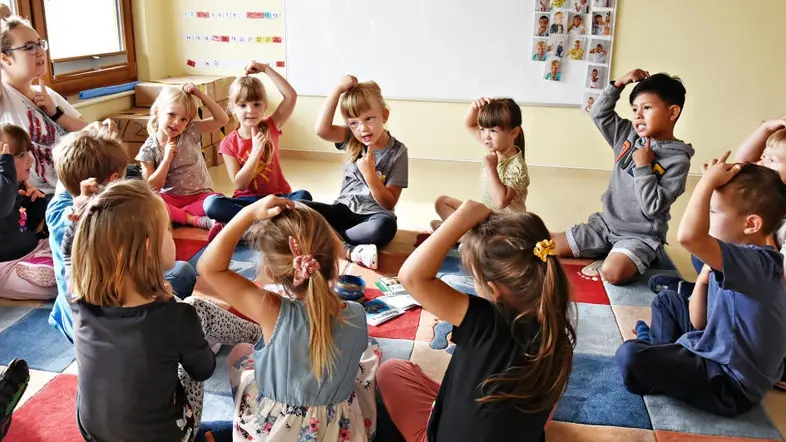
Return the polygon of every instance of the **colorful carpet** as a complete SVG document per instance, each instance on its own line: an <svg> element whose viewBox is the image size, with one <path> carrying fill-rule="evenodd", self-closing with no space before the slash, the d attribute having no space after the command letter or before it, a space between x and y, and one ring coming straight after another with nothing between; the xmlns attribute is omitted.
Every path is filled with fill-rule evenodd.
<svg viewBox="0 0 786 442"><path fill-rule="evenodd" d="M661 442L714 441L731 442L783 440L771 417L783 422L782 410L786 410L786 394L773 391L761 406L735 419L720 418L697 410L679 401L663 396L637 396L626 391L613 360L614 353L623 340L631 337L631 329L637 319L649 320L651 302L654 296L646 285L647 278L654 273L676 273L668 260L661 262L662 270L650 270L635 283L624 287L607 285L596 275L581 271L590 261L564 260L563 264L573 287L578 319L577 330L578 339L569 386L547 430L548 441L634 441ZM30 442L56 440L80 440L74 417L75 370L71 345L46 323L46 314L50 306L7 303L0 304L0 361L25 356L32 367L30 391L16 412L11 432L4 440ZM406 314L378 327L370 327L370 334L378 339L385 360L392 358L408 359L422 366L425 372L440 381L451 356L450 328L426 311L414 309ZM230 348L224 347L218 354L217 368L212 378L206 382L203 427L219 426L231 419L233 405L226 372L226 358ZM395 242L380 256L380 270L372 271L353 264L343 267L344 272L361 276L371 288L380 276L395 275L417 240L415 232L400 232ZM461 267L459 258L454 254L442 264L438 277L462 292L474 294L474 284ZM233 255L232 268L253 280L257 272L258 254L243 245ZM198 237L178 238L178 258L196 263L201 253ZM378 441L399 441L381 408ZM369 299L378 296L378 290L372 289L367 292Z"/></svg>

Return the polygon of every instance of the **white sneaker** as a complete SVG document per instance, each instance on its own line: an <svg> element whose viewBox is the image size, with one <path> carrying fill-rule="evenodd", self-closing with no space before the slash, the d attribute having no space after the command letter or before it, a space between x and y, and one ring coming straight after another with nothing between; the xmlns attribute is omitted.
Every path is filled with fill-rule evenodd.
<svg viewBox="0 0 786 442"><path fill-rule="evenodd" d="M359 245L354 248L351 253L351 260L368 268L376 270L378 266L378 259L377 246L372 244L368 244L366 245Z"/></svg>

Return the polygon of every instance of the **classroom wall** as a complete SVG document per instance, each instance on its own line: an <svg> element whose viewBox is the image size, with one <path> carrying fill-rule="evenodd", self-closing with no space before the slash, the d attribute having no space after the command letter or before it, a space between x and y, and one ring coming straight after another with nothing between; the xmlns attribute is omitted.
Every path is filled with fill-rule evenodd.
<svg viewBox="0 0 786 442"><path fill-rule="evenodd" d="M681 76L689 92L684 113L677 126L676 136L694 144L697 152L691 171L699 174L701 161L733 148L764 119L786 114L786 83L782 79L786 62L781 56L781 22L786 13L786 1L748 0L744 2L720 2L716 0L663 0L656 2L645 0L619 0L612 77L616 77L634 68L642 68L654 72L664 71ZM185 65L185 57L273 60L284 55L283 45L268 46L217 45L208 43L198 47L185 41L185 33L219 33L215 27L259 35L283 34L283 21L253 23L254 29L238 22L198 21L183 19L184 10L217 10L216 3L208 0L136 0L135 6L140 79L191 73L208 74L238 74L239 70L230 68L190 68ZM607 145L588 117L577 108L523 107L528 164L575 168L610 169L612 159ZM430 158L478 162L484 151L463 131L462 122L469 104L390 101L391 115L389 126L391 132L408 146L411 158ZM284 129L281 148L314 151L333 151L333 146L315 137L313 127L323 99L316 97L300 97L293 117ZM283 0L226 0L221 9L281 11ZM616 109L624 116L630 112L626 93ZM280 98L268 82L274 102ZM522 44L522 54L529 48L528 44Z"/></svg>

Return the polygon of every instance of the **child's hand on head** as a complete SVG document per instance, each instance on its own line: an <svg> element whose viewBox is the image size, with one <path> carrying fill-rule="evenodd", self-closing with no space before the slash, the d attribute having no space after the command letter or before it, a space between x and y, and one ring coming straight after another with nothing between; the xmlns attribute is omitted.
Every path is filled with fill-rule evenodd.
<svg viewBox="0 0 786 442"><path fill-rule="evenodd" d="M779 130L786 127L786 116L768 121L762 124L771 132Z"/></svg>
<svg viewBox="0 0 786 442"><path fill-rule="evenodd" d="M466 219L471 220L473 225L475 225L489 217L493 211L482 203L471 200L467 200L462 203L458 210L455 212L453 216L457 216L462 219Z"/></svg>
<svg viewBox="0 0 786 442"><path fill-rule="evenodd" d="M481 97L473 102L471 106L474 110L478 111L481 109L490 102L490 99L486 97ZM551 47L548 47L548 50L551 50Z"/></svg>
<svg viewBox="0 0 786 442"><path fill-rule="evenodd" d="M708 166L707 162L703 164L703 174L700 182L702 182L714 189L716 189L728 183L741 169L741 165L734 163L726 163L731 151L726 151L719 159L713 159Z"/></svg>
<svg viewBox="0 0 786 442"><path fill-rule="evenodd" d="M5 19L11 16L13 14L12 13L8 5L4 4L0 4L0 19Z"/></svg>
<svg viewBox="0 0 786 442"><path fill-rule="evenodd" d="M633 154L633 159L636 167L640 167L649 166L655 158L654 152L651 148L650 138L647 138L645 145L641 148L635 150Z"/></svg>
<svg viewBox="0 0 786 442"><path fill-rule="evenodd" d="M192 83L186 83L183 87L183 91L190 95L194 95L195 96L201 100L205 97L205 95L201 89L194 84Z"/></svg>
<svg viewBox="0 0 786 442"><path fill-rule="evenodd" d="M80 182L80 195L74 198L73 203L73 209L72 213L68 215L68 219L73 222L75 222L79 220L85 204L89 201L89 199L99 191L99 184L95 178L89 178Z"/></svg>
<svg viewBox="0 0 786 442"><path fill-rule="evenodd" d="M498 163L498 158L497 153L493 152L484 156L484 162L489 169L496 171Z"/></svg>
<svg viewBox="0 0 786 442"><path fill-rule="evenodd" d="M0 143L0 155L5 154L11 154L11 150L10 145L4 142Z"/></svg>
<svg viewBox="0 0 786 442"><path fill-rule="evenodd" d="M273 218L281 213L285 210L295 208L295 202L291 200L271 195L269 195L264 198L250 205L243 209L249 211L255 220L265 220Z"/></svg>
<svg viewBox="0 0 786 442"><path fill-rule="evenodd" d="M618 88L635 82L638 82L650 76L649 72L639 69L635 69L620 77L616 80L616 84Z"/></svg>
<svg viewBox="0 0 786 442"><path fill-rule="evenodd" d="M338 88L343 94L358 85L358 81L356 77L352 75L346 75L340 82Z"/></svg>
<svg viewBox="0 0 786 442"><path fill-rule="evenodd" d="M247 64L244 68L246 75L250 75L260 73L265 73L270 66L259 62L252 61L251 63Z"/></svg>

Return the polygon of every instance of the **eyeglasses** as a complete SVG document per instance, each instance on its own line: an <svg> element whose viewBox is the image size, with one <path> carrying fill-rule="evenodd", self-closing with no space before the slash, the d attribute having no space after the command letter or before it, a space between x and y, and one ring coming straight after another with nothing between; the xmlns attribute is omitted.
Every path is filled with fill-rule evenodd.
<svg viewBox="0 0 786 442"><path fill-rule="evenodd" d="M15 48L11 48L3 52L8 53L18 50L23 49L29 54L32 55L36 54L38 48L44 51L48 50L48 41L43 39L36 43L29 42L21 46Z"/></svg>

